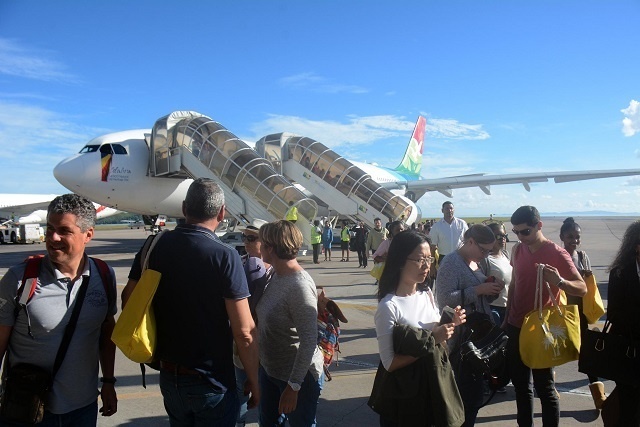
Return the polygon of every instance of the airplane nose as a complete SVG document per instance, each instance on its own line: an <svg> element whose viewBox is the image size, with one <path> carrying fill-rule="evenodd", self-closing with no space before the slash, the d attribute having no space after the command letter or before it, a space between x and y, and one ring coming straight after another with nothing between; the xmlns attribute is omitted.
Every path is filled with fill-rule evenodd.
<svg viewBox="0 0 640 427"><path fill-rule="evenodd" d="M54 176L58 182L68 189L73 192L82 187L83 180L79 179L83 170L82 165L82 161L77 155L63 160L54 167L53 172Z"/></svg>

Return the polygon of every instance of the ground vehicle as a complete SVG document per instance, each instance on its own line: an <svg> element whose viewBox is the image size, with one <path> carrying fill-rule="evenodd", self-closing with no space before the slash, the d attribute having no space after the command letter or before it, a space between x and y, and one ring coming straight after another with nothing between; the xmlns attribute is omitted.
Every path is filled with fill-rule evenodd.
<svg viewBox="0 0 640 427"><path fill-rule="evenodd" d="M5 243L39 243L44 241L44 229L38 224L24 224L20 225L9 224L0 226L0 243L4 244Z"/></svg>

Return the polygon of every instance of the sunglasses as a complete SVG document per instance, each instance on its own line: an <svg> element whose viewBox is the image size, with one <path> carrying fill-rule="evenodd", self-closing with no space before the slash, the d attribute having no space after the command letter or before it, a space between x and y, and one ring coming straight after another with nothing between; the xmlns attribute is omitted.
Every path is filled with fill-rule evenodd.
<svg viewBox="0 0 640 427"><path fill-rule="evenodd" d="M250 235L248 235L242 234L242 240L245 241L250 242L254 242L258 240L259 239L258 236Z"/></svg>
<svg viewBox="0 0 640 427"><path fill-rule="evenodd" d="M534 229L532 228L525 228L527 229L520 230L512 229L512 232L517 235L528 236L529 236Z"/></svg>
<svg viewBox="0 0 640 427"><path fill-rule="evenodd" d="M506 238L506 234L495 234L495 238L498 240L501 240Z"/></svg>

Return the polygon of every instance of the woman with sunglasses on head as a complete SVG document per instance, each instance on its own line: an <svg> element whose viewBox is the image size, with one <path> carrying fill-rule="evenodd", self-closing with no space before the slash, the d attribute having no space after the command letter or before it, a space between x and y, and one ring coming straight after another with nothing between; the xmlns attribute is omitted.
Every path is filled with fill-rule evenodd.
<svg viewBox="0 0 640 427"><path fill-rule="evenodd" d="M323 383L323 355L317 345L317 293L314 281L299 264L296 257L303 242L303 236L299 229L289 221L281 220L263 225L259 232L263 259L274 267L274 273L257 306L260 366L259 377L261 396L259 407L260 426L282 425L287 418L291 426L314 426L318 400Z"/></svg>
<svg viewBox="0 0 640 427"><path fill-rule="evenodd" d="M509 255L506 249L506 231L504 225L500 223L491 223L487 225L493 233L496 239L490 254L487 257L480 261L479 266L485 276L489 277L492 276L506 284L496 299L490 303L493 317L496 325L501 325L505 318L506 307L508 292L508 287L511 280L512 272L512 267L510 263Z"/></svg>
<svg viewBox="0 0 640 427"><path fill-rule="evenodd" d="M437 416L439 410L432 407L442 401L440 415L452 408L445 408L447 400L460 399L453 378L447 386L446 378L437 378L444 381L438 401L431 386L431 401L419 400L424 396L416 390L415 399L400 399L394 402L388 399L376 400L381 395L377 391L383 389L385 395L403 394L386 388L395 386L402 387L405 383L398 377L396 381L386 380L407 371L402 369L414 366L420 372L416 362L423 359L399 352L394 344L398 344L396 325L408 326L429 332L429 350L433 352L442 351L442 356L436 359L445 361L444 370L433 368L429 371L443 376L447 368L451 374L446 354L441 345L452 335L455 327L464 321L465 315L461 307L456 307L454 315L450 322L440 325L441 314L437 307L431 289L419 286L425 281L434 260L431 254L429 238L422 233L414 231L404 231L396 234L391 242L386 257L386 264L380 280L377 294L379 303L374 319L381 362L369 404L381 415L380 426L402 426L460 425L462 421L462 410L459 411L459 424L451 419L445 421ZM426 385L429 379L420 377L420 384ZM404 405L410 406L411 410L406 410ZM386 411L387 405L392 410ZM405 395L409 390L403 390Z"/></svg>
<svg viewBox="0 0 640 427"><path fill-rule="evenodd" d="M274 270L271 265L262 260L261 245L259 238L259 226L266 222L259 220L255 220L254 225L250 225L246 227L242 234L242 240L245 245L246 254L242 258L245 273L251 295L248 299L250 310L253 318L257 323L256 307L265 289L268 285ZM250 396L244 393L244 388L247 377L242 364L238 356L236 347L234 342L234 363L236 378L236 389L238 397L239 405L236 423L236 427L245 426L248 409L247 404Z"/></svg>
<svg viewBox="0 0 640 427"><path fill-rule="evenodd" d="M477 264L486 258L492 251L496 240L493 232L488 226L477 224L472 226L463 234L463 245L445 257L439 267L435 288L436 299L441 310L445 306L463 306L469 315L474 312L484 313L492 320L490 303L497 298L504 287L504 282L493 278L488 279ZM460 334L456 333L449 342L449 346L457 382L465 407L465 422L462 426L473 426L483 399L483 380L472 376L470 372L463 371L458 359L459 347L461 343Z"/></svg>

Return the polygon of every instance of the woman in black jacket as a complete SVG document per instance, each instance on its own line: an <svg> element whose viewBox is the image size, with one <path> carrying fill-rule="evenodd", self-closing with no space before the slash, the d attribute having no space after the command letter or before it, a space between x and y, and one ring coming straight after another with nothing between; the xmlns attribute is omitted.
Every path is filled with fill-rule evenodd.
<svg viewBox="0 0 640 427"><path fill-rule="evenodd" d="M640 221L636 221L630 225L626 231L620 248L610 268L608 291L607 319L612 323L611 331L617 334L628 336L633 336L636 340L640 339L640 323L637 316L637 311L640 306ZM630 385L616 382L616 387L618 391L620 406L620 413L619 426L640 426L640 383Z"/></svg>

